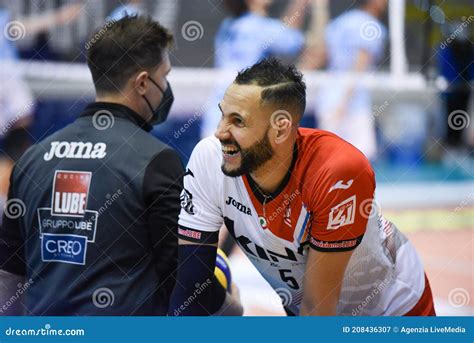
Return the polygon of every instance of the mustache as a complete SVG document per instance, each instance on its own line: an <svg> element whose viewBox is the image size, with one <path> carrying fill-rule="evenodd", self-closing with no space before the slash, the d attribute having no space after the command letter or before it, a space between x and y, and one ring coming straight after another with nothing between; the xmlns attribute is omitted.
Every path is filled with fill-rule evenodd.
<svg viewBox="0 0 474 343"><path fill-rule="evenodd" d="M235 145L240 151L241 149L241 148L239 144L234 140L229 139L227 140L220 140L220 143L223 145Z"/></svg>

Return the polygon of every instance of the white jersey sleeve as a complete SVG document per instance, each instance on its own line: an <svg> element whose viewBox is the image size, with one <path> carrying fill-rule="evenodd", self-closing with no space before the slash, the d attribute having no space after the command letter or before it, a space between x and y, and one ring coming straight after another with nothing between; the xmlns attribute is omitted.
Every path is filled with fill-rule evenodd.
<svg viewBox="0 0 474 343"><path fill-rule="evenodd" d="M194 149L189 160L184 177L184 187L181 194L181 211L179 217L179 234L180 238L204 243L213 243L217 242L217 235L219 230L223 223L222 211L220 205L220 199L222 199L222 185L223 175L221 171L221 161L222 159L220 145L219 141L214 137L208 137L199 142Z"/></svg>

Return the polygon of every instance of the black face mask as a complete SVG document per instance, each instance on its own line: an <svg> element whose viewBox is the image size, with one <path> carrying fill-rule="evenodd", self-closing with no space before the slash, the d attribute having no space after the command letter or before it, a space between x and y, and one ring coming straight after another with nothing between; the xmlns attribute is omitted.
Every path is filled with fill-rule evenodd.
<svg viewBox="0 0 474 343"><path fill-rule="evenodd" d="M150 125L157 125L163 123L167 118L174 100L174 97L170 86L167 81L167 88L164 92L162 89L152 78L148 76L148 77L157 88L161 91L163 95L160 103L157 108L153 109L153 108L147 98L143 94L143 97L147 103L153 115L149 122Z"/></svg>

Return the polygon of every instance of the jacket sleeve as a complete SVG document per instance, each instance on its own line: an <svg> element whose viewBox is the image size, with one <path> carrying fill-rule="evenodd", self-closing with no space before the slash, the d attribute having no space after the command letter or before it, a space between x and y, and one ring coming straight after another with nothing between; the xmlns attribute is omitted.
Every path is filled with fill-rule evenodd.
<svg viewBox="0 0 474 343"><path fill-rule="evenodd" d="M148 220L148 226L150 231L151 243L155 261L155 265L159 281L157 288L160 295L160 304L167 307L175 282L177 264L178 242L177 233L178 221L178 217L180 209L180 194L182 187L183 167L179 157L175 151L171 149L166 149L155 155L147 167L144 176L143 191Z"/></svg>
<svg viewBox="0 0 474 343"><path fill-rule="evenodd" d="M17 168L14 168L10 177L10 183L7 201L3 207L3 219L0 223L0 269L16 275L25 275L26 271L26 268L24 252L24 240L20 223L26 211L25 203L20 199L16 197L14 190L16 186L14 174Z"/></svg>

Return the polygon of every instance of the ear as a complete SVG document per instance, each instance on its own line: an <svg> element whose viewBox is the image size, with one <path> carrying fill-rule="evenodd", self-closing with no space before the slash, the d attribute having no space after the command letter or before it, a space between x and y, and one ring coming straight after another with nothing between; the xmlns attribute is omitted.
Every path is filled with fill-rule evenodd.
<svg viewBox="0 0 474 343"><path fill-rule="evenodd" d="M285 142L291 134L293 125L293 118L291 114L287 111L283 110L278 110L273 112L270 118L270 123L272 128L276 130L275 141L276 144L281 144Z"/></svg>
<svg viewBox="0 0 474 343"><path fill-rule="evenodd" d="M148 85L147 78L148 80L148 72L144 71L142 71L136 75L134 80L133 81L134 88L137 90L140 95L144 95L146 93Z"/></svg>

